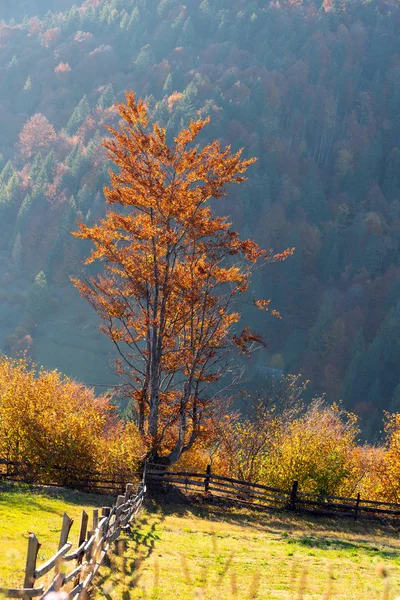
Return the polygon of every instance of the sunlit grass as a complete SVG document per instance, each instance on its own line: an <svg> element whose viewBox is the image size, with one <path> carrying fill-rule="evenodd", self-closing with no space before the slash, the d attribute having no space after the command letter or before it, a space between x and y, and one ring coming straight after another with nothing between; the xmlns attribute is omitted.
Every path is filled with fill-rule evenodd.
<svg viewBox="0 0 400 600"><path fill-rule="evenodd" d="M75 492L70 490L53 488L43 488L19 484L0 484L0 586L9 587L20 587L23 583L29 532L35 533L41 545L38 556L38 566L49 558L57 551L63 516L65 511L74 521L69 538L73 543L77 542L82 508L88 512L90 519L92 514L91 508L110 505L110 498L103 496Z"/></svg>
<svg viewBox="0 0 400 600"><path fill-rule="evenodd" d="M300 518L290 514L252 514L246 511L222 510L202 508L168 510L164 511L153 509L142 515L137 531L125 540L126 550L120 558L117 551L111 558L111 566L103 568L97 583L96 599L119 600L146 598L154 600L169 600L203 598L223 600L233 598L244 600L252 598L285 599L333 599L370 600L396 597L400 590L400 543L395 532L373 523L344 520ZM390 573L390 581L382 575L383 563Z"/></svg>

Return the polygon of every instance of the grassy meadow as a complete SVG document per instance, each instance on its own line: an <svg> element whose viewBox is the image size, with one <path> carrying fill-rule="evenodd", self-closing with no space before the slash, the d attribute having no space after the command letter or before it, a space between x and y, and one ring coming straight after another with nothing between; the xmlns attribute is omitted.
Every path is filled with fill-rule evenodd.
<svg viewBox="0 0 400 600"><path fill-rule="evenodd" d="M343 599L360 600L395 599L400 593L400 541L395 531L372 522L299 517L291 514L265 513L253 513L243 510L225 510L203 507L189 507L161 508L154 507L142 513L136 530L116 548L108 566L104 566L96 582L95 600L114 600L145 599L160 600L211 599L216 600L261 598L270 600L293 599Z"/></svg>
<svg viewBox="0 0 400 600"><path fill-rule="evenodd" d="M59 488L50 488L20 484L1 484L0 486L0 547L1 551L0 570L0 587L21 587L23 583L24 572L29 532L35 533L41 545L38 556L38 565L42 564L57 551L64 511L74 520L68 541L77 542L82 509L86 510L91 520L91 508L109 505L112 500L108 497L77 492Z"/></svg>

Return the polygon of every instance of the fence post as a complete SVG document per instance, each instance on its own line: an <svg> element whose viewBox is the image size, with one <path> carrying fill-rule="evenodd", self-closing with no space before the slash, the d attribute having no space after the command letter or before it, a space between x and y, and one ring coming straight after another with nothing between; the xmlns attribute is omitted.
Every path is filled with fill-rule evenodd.
<svg viewBox="0 0 400 600"><path fill-rule="evenodd" d="M206 476L204 480L204 486L205 492L206 494L209 490L210 479L211 471L211 465L209 464L206 469Z"/></svg>
<svg viewBox="0 0 400 600"><path fill-rule="evenodd" d="M133 483L127 483L126 487L125 496L125 502L127 502L131 496L132 494L133 487Z"/></svg>
<svg viewBox="0 0 400 600"><path fill-rule="evenodd" d="M358 517L359 508L360 502L360 493L358 493L357 496L356 504L355 509L355 517L353 518L357 519Z"/></svg>
<svg viewBox="0 0 400 600"><path fill-rule="evenodd" d="M297 491L298 489L298 481L294 481L293 484L290 496L290 506L292 510L296 510Z"/></svg>
<svg viewBox="0 0 400 600"><path fill-rule="evenodd" d="M92 526L93 533L96 529L98 524L98 509L93 509Z"/></svg>
<svg viewBox="0 0 400 600"><path fill-rule="evenodd" d="M26 563L24 583L24 588L33 588L35 579L35 574L37 555L40 547L40 543L33 532L29 536L27 558Z"/></svg>
<svg viewBox="0 0 400 600"><path fill-rule="evenodd" d="M82 545L86 538L87 529L88 521L88 514L82 509L81 521L78 542L78 549ZM77 557L77 567L82 563L84 554L80 553ZM79 584L81 576L79 572L74 581L74 587Z"/></svg>
<svg viewBox="0 0 400 600"><path fill-rule="evenodd" d="M60 537L58 549L59 550L67 543L70 530L73 523L73 520L65 513L64 512L62 524L62 528L60 533Z"/></svg>
<svg viewBox="0 0 400 600"><path fill-rule="evenodd" d="M78 549L86 539L87 528L88 524L88 514L84 511L86 510L82 510L81 520L79 536L78 541Z"/></svg>

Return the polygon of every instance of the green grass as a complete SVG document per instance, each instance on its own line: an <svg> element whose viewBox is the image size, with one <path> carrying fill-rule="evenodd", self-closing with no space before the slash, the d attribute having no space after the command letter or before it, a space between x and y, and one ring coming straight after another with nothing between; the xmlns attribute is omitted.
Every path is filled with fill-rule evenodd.
<svg viewBox="0 0 400 600"><path fill-rule="evenodd" d="M270 600L293 599L345 599L358 600L393 599L400 594L400 542L395 531L372 522L297 517L292 514L263 513L202 507L180 507L164 509L154 507L141 515L137 530L125 539L126 551L112 554L109 566L104 566L96 583L95 600L126 600L130 599L177 600L204 598L215 600L261 598ZM388 578L382 564L390 575Z"/></svg>
<svg viewBox="0 0 400 600"><path fill-rule="evenodd" d="M91 508L110 505L111 498L103 496L81 493L64 489L50 488L20 484L0 484L0 586L9 587L19 587L23 585L24 572L29 533L34 532L41 544L38 556L38 565L47 560L57 551L64 511L74 520L69 539L75 545L78 537L81 513L83 508L88 512L90 525L92 515Z"/></svg>

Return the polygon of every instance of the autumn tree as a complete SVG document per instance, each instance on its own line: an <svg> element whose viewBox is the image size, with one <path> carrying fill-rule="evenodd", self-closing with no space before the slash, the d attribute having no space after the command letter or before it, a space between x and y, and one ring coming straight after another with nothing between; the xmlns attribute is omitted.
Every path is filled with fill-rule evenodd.
<svg viewBox="0 0 400 600"><path fill-rule="evenodd" d="M262 340L246 326L240 334L234 326L241 317L232 307L236 298L247 290L251 273L256 264L282 260L292 252L273 254L260 249L255 242L240 239L225 217L216 217L207 202L226 196L225 185L245 181L243 174L255 159L242 159L242 150L232 154L229 147L222 150L217 140L201 149L192 145L209 120L193 121L176 135L171 146L166 145L166 131L156 123L150 128L146 105L130 92L119 109L123 122L119 131L108 127L112 137L103 142L117 170L110 170L111 187L104 189L107 202L111 207L106 216L91 228L81 222L76 236L94 243L95 248L85 264L100 262L104 267L103 273L73 280L83 296L90 302L102 319L101 329L114 343L119 354L118 371L127 377L137 409L139 431L147 437L152 457L162 453L172 463L191 447L199 434L205 412L213 405L213 394L209 388L231 369L231 356L236 351L246 354ZM269 301L261 300L255 303L262 309L268 309Z"/></svg>
<svg viewBox="0 0 400 600"><path fill-rule="evenodd" d="M26 123L19 137L20 139L21 153L24 158L29 158L33 155L47 148L54 143L57 137L54 127L49 122L44 115L37 113Z"/></svg>

